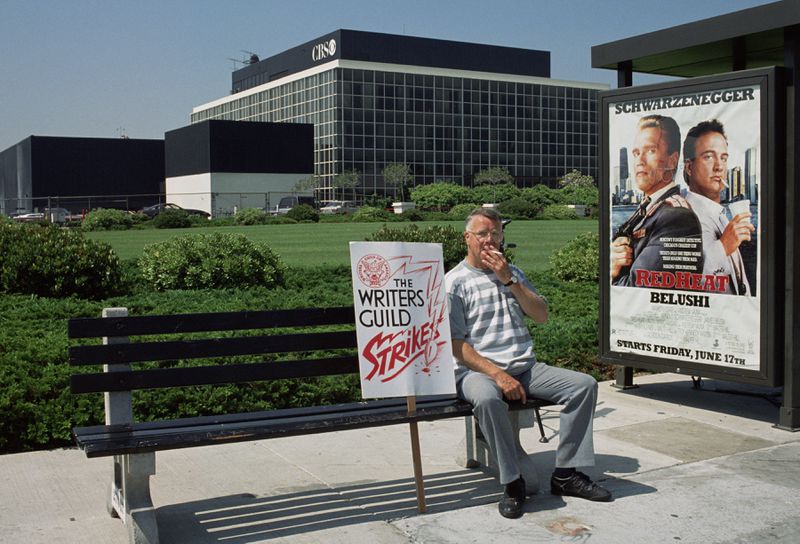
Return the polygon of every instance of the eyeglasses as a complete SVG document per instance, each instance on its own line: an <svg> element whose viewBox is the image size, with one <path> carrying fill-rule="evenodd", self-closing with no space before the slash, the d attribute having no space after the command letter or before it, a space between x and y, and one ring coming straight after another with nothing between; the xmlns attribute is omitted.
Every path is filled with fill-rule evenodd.
<svg viewBox="0 0 800 544"><path fill-rule="evenodd" d="M503 231L492 230L492 231L483 230L478 232L472 231L467 231L474 235L478 240L484 240L490 237L495 241L499 241L503 239Z"/></svg>

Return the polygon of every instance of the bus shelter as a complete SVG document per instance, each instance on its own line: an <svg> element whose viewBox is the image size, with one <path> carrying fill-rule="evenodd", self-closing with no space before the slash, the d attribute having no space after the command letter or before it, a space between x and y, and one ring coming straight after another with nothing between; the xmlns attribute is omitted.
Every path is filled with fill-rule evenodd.
<svg viewBox="0 0 800 544"><path fill-rule="evenodd" d="M783 388L778 428L800 430L800 205L798 191L800 168L795 161L800 143L800 3L790 0L761 6L592 47L592 67L617 70L618 88L600 94L601 190L600 360L617 365L616 386L633 387L633 368L656 370ZM672 76L666 83L634 86L633 73Z"/></svg>

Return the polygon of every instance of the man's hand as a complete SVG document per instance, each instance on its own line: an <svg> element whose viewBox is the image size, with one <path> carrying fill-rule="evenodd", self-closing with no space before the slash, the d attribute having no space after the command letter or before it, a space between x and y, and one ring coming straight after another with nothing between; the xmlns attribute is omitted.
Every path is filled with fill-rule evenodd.
<svg viewBox="0 0 800 544"><path fill-rule="evenodd" d="M720 238L726 255L730 255L737 250L743 241L751 241L751 232L754 232L755 228L750 221L751 212L745 212L740 214L735 215L725 228Z"/></svg>
<svg viewBox="0 0 800 544"><path fill-rule="evenodd" d="M492 361L479 354L470 344L463 340L452 339L452 343L453 353L455 357L473 371L482 373L486 375L491 379L500 387L504 397L509 400L520 400L526 404L527 398L524 387L517 380L494 364Z"/></svg>
<svg viewBox="0 0 800 544"><path fill-rule="evenodd" d="M627 237L618 237L612 242L611 249L611 280L615 279L621 273L622 269L632 265L633 259L633 250L630 244L630 239Z"/></svg>
<svg viewBox="0 0 800 544"><path fill-rule="evenodd" d="M511 278L513 274L504 255L499 251L486 247L481 252L481 258L484 266L492 270L498 279L503 283L507 283Z"/></svg>
<svg viewBox="0 0 800 544"><path fill-rule="evenodd" d="M512 294L519 303L524 313L537 323L544 323L548 317L547 304L544 298L533 293L528 287L524 286L522 282L519 282L510 286ZM496 277L501 283L506 284L513 278L514 274L505 257L502 253L490 247L484 247L481 252L481 259L484 267L491 269L494 273Z"/></svg>
<svg viewBox="0 0 800 544"><path fill-rule="evenodd" d="M500 371L494 378L495 381L502 391L505 398L509 400L519 400L525 405L527 398L524 387L514 378L505 372Z"/></svg>

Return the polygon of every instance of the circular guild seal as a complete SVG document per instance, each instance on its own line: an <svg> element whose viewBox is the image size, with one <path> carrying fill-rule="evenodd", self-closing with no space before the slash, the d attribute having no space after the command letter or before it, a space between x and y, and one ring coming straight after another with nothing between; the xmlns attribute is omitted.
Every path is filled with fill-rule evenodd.
<svg viewBox="0 0 800 544"><path fill-rule="evenodd" d="M388 261L381 256L374 254L368 254L361 258L357 264L357 272L360 279L365 286L372 288L379 288L386 284L391 275L391 271Z"/></svg>

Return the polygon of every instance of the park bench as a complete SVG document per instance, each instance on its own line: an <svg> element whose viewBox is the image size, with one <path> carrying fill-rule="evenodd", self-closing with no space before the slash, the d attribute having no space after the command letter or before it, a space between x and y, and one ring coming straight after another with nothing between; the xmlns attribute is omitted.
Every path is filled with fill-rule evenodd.
<svg viewBox="0 0 800 544"><path fill-rule="evenodd" d="M169 315L128 316L126 308L106 308L101 318L77 318L68 321L68 334L71 339L101 339L103 344L82 340L69 348L70 365L91 367L71 376L72 393L105 393L105 424L72 429L76 443L89 458L113 456L113 478L108 505L109 513L124 520L131 542L158 542L158 532L149 487L149 477L155 473L155 455L157 451L425 421L472 415L471 405L453 396L417 397L415 410L410 410L405 398L382 399L323 406L312 406L141 422L133 421L132 392L136 390L246 383L282 379L299 379L359 373L353 307ZM537 420L542 441L546 441L538 407L550 404L530 398L526 405L512 405L512 411L531 407ZM476 428L467 422L467 447L475 452ZM475 467L475 455L467 451L464 464ZM253 363L229 359L240 356L258 357Z"/></svg>

